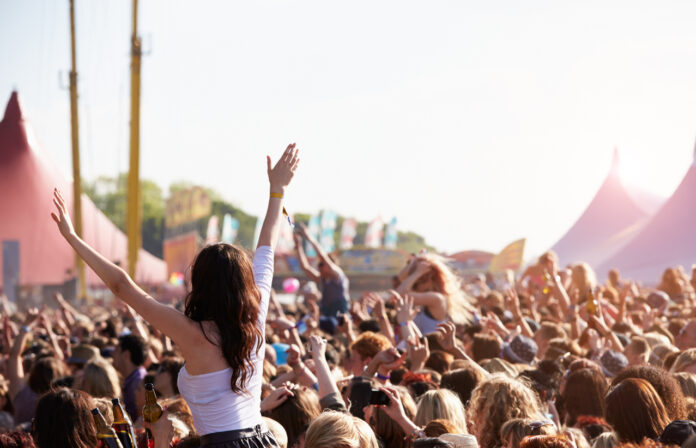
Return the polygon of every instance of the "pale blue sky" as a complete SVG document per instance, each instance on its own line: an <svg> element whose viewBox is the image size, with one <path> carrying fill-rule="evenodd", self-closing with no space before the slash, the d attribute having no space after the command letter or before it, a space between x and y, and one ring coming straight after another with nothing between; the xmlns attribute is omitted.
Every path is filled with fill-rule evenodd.
<svg viewBox="0 0 696 448"><path fill-rule="evenodd" d="M142 106L142 176L166 185L183 178L218 189L225 197L257 215L264 210L267 192L264 155L279 155L287 142L296 141L302 150L302 167L288 195L288 209L309 212L325 207L362 219L397 216L402 229L415 230L446 252L476 248L496 251L518 237L528 237L528 256L546 249L575 221L607 173L614 145L621 151L626 179L660 195L670 195L691 162L696 126L696 1L508 1L486 2L452 1L265 1L261 2L141 0L140 28L148 54L143 61ZM26 111L47 156L55 160L66 175L70 174L69 93L59 85L59 72L66 84L69 65L68 0L0 0L0 100L5 102L14 86L19 89ZM114 175L128 168L128 143L130 0L76 0L83 176Z"/></svg>

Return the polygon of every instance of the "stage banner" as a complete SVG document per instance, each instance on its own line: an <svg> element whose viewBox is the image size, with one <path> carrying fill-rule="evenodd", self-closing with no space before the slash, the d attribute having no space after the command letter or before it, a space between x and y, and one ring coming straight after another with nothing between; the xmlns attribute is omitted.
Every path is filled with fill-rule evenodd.
<svg viewBox="0 0 696 448"><path fill-rule="evenodd" d="M368 224L365 237L365 246L372 248L379 248L382 242L383 230L384 224L382 218L378 216Z"/></svg>
<svg viewBox="0 0 696 448"><path fill-rule="evenodd" d="M396 249L398 241L397 222L397 218L394 216L387 226L384 241L384 247L388 249Z"/></svg>
<svg viewBox="0 0 696 448"><path fill-rule="evenodd" d="M165 214L165 227L169 229L174 228L192 222L210 215L212 204L211 199L202 187L193 187L193 188L176 192L166 201Z"/></svg>
<svg viewBox="0 0 696 448"><path fill-rule="evenodd" d="M489 265L489 272L494 273L501 273L508 269L516 272L520 270L523 264L524 251L526 240L524 238L511 243L507 246L498 254L494 256Z"/></svg>
<svg viewBox="0 0 696 448"><path fill-rule="evenodd" d="M219 219L215 214L209 218L206 235L206 244L216 244L219 240L220 235L219 226Z"/></svg>
<svg viewBox="0 0 696 448"><path fill-rule="evenodd" d="M352 248L357 231L357 220L350 218L343 221L340 240L340 249L344 250Z"/></svg>
<svg viewBox="0 0 696 448"><path fill-rule="evenodd" d="M17 302L17 294L20 277L20 263L19 240L4 240L2 243L2 264L3 268L2 272L3 278L3 290L9 301L13 302Z"/></svg>
<svg viewBox="0 0 696 448"><path fill-rule="evenodd" d="M174 273L185 274L197 253L198 247L198 232L191 232L180 236L163 241L163 258L167 265L167 271L169 277Z"/></svg>
<svg viewBox="0 0 696 448"><path fill-rule="evenodd" d="M320 215L314 215L309 219L308 226L308 232L315 240L319 240L320 226ZM305 242L305 253L307 257L312 258L317 256L317 254L313 247L309 242Z"/></svg>
<svg viewBox="0 0 696 448"><path fill-rule="evenodd" d="M323 210L320 221L321 226L320 239L319 241L322 248L328 253L334 252L335 248L334 233L337 222L337 215L335 212L328 210Z"/></svg>
<svg viewBox="0 0 696 448"><path fill-rule="evenodd" d="M224 215L222 229L222 242L230 244L233 244L236 238L240 225L239 220L233 217L228 213Z"/></svg>

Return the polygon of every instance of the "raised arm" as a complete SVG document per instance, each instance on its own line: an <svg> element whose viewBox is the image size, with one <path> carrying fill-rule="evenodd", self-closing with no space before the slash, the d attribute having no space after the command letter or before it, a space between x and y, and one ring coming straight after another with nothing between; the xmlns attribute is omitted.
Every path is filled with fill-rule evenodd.
<svg viewBox="0 0 696 448"><path fill-rule="evenodd" d="M58 190L54 190L54 203L57 209L57 213L50 213L60 232L66 240L86 263L100 278L115 295L129 305L146 320L180 345L185 354L196 350L201 337L198 324L192 321L173 308L158 302L141 289L128 275L124 270L103 256L76 235L63 198Z"/></svg>
<svg viewBox="0 0 696 448"><path fill-rule="evenodd" d="M342 271L339 266L334 263L326 252L321 246L317 240L310 234L307 228L304 224L300 224L299 227L301 233L304 237L312 246L315 250L320 260L324 263L333 271L334 277L338 277L341 275Z"/></svg>
<svg viewBox="0 0 696 448"><path fill-rule="evenodd" d="M260 233L257 247L268 246L275 249L282 220L283 208L283 198L286 189L290 183L299 164L298 150L295 147L295 142L288 146L278 162L273 168L270 156L267 156L267 170L270 186L270 195L266 215Z"/></svg>
<svg viewBox="0 0 696 448"><path fill-rule="evenodd" d="M307 259L304 249L302 245L302 237L298 234L294 232L293 237L300 267L310 280L316 282L320 282L320 275L318 271L310 265Z"/></svg>

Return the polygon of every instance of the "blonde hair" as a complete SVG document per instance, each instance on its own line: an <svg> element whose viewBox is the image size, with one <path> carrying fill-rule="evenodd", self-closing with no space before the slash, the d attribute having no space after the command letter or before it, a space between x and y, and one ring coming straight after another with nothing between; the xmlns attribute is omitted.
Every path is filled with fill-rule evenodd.
<svg viewBox="0 0 696 448"><path fill-rule="evenodd" d="M670 373L678 373L684 371L688 367L696 363L696 348L692 348L684 351L679 354L670 369Z"/></svg>
<svg viewBox="0 0 696 448"><path fill-rule="evenodd" d="M597 282L595 273L591 267L586 263L582 262L572 266L571 283L571 290L573 287L578 288L581 296L581 301L597 284Z"/></svg>
<svg viewBox="0 0 696 448"><path fill-rule="evenodd" d="M107 361L100 357L98 357L89 361L84 367L83 376L78 388L96 398L102 397L111 399L121 397L121 389L119 375L115 368Z"/></svg>
<svg viewBox="0 0 696 448"><path fill-rule="evenodd" d="M504 444L500 439L500 430L504 423L514 418L528 418L542 421L544 417L536 393L519 381L500 374L495 374L474 388L468 409L468 418L472 432L478 438L480 448L492 448Z"/></svg>
<svg viewBox="0 0 696 448"><path fill-rule="evenodd" d="M447 300L447 309L448 315L453 322L457 324L465 324L470 323L473 319L473 311L472 300L461 288L461 280L446 264L443 257L435 254L423 254L417 256L412 264L412 268L415 272L417 261L424 261L430 265L431 269L418 280L414 285L414 289L420 283L429 281L435 291L445 296Z"/></svg>
<svg viewBox="0 0 696 448"><path fill-rule="evenodd" d="M598 435L593 441L592 448L613 448L618 445L619 441L618 442L618 437L615 432L605 432Z"/></svg>
<svg viewBox="0 0 696 448"><path fill-rule="evenodd" d="M360 419L351 415L335 411L325 411L312 421L306 433L305 444L305 448L379 448L378 443L373 431L367 423Z"/></svg>
<svg viewBox="0 0 696 448"><path fill-rule="evenodd" d="M674 377L679 383L684 396L687 398L696 398L696 374L691 373L687 372L679 372L673 374Z"/></svg>
<svg viewBox="0 0 696 448"><path fill-rule="evenodd" d="M464 407L458 396L452 391L445 389L426 391L419 399L414 423L419 426L425 426L430 422L437 419L444 419L448 421L457 428L457 433L468 434Z"/></svg>

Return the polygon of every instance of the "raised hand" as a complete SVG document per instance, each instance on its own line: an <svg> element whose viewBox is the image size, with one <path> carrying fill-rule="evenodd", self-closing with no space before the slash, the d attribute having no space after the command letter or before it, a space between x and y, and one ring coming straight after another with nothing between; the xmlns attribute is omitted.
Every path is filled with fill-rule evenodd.
<svg viewBox="0 0 696 448"><path fill-rule="evenodd" d="M284 385L276 389L271 392L261 403L261 412L265 412L274 409L280 405L284 402L290 397L295 396L290 387Z"/></svg>
<svg viewBox="0 0 696 448"><path fill-rule="evenodd" d="M397 314L397 322L400 324L411 321L415 318L419 311L418 309L414 309L414 300L412 296L407 295L402 299L395 291L391 294L396 294L399 307Z"/></svg>
<svg viewBox="0 0 696 448"><path fill-rule="evenodd" d="M316 335L312 335L310 338L310 343L311 347L312 355L314 359L323 359L325 356L325 354L327 343L326 339L324 339Z"/></svg>
<svg viewBox="0 0 696 448"><path fill-rule="evenodd" d="M447 321L448 322L441 323L437 325L437 333L440 343L444 349L448 352L452 350L456 347L456 327L453 322Z"/></svg>
<svg viewBox="0 0 696 448"><path fill-rule="evenodd" d="M430 355L429 346L427 338L422 338L422 342L419 338L413 338L407 339L408 357L411 361L411 370L416 371L422 369Z"/></svg>
<svg viewBox="0 0 696 448"><path fill-rule="evenodd" d="M272 166L271 158L267 155L267 171L272 193L283 193L285 189L290 183L299 164L298 150L294 142L288 146L283 154L276 164Z"/></svg>
<svg viewBox="0 0 696 448"><path fill-rule="evenodd" d="M57 209L58 214L52 212L51 216L56 223L61 234L65 237L67 237L75 232L68 212L65 205L65 201L58 189L54 189L54 195L53 202Z"/></svg>

